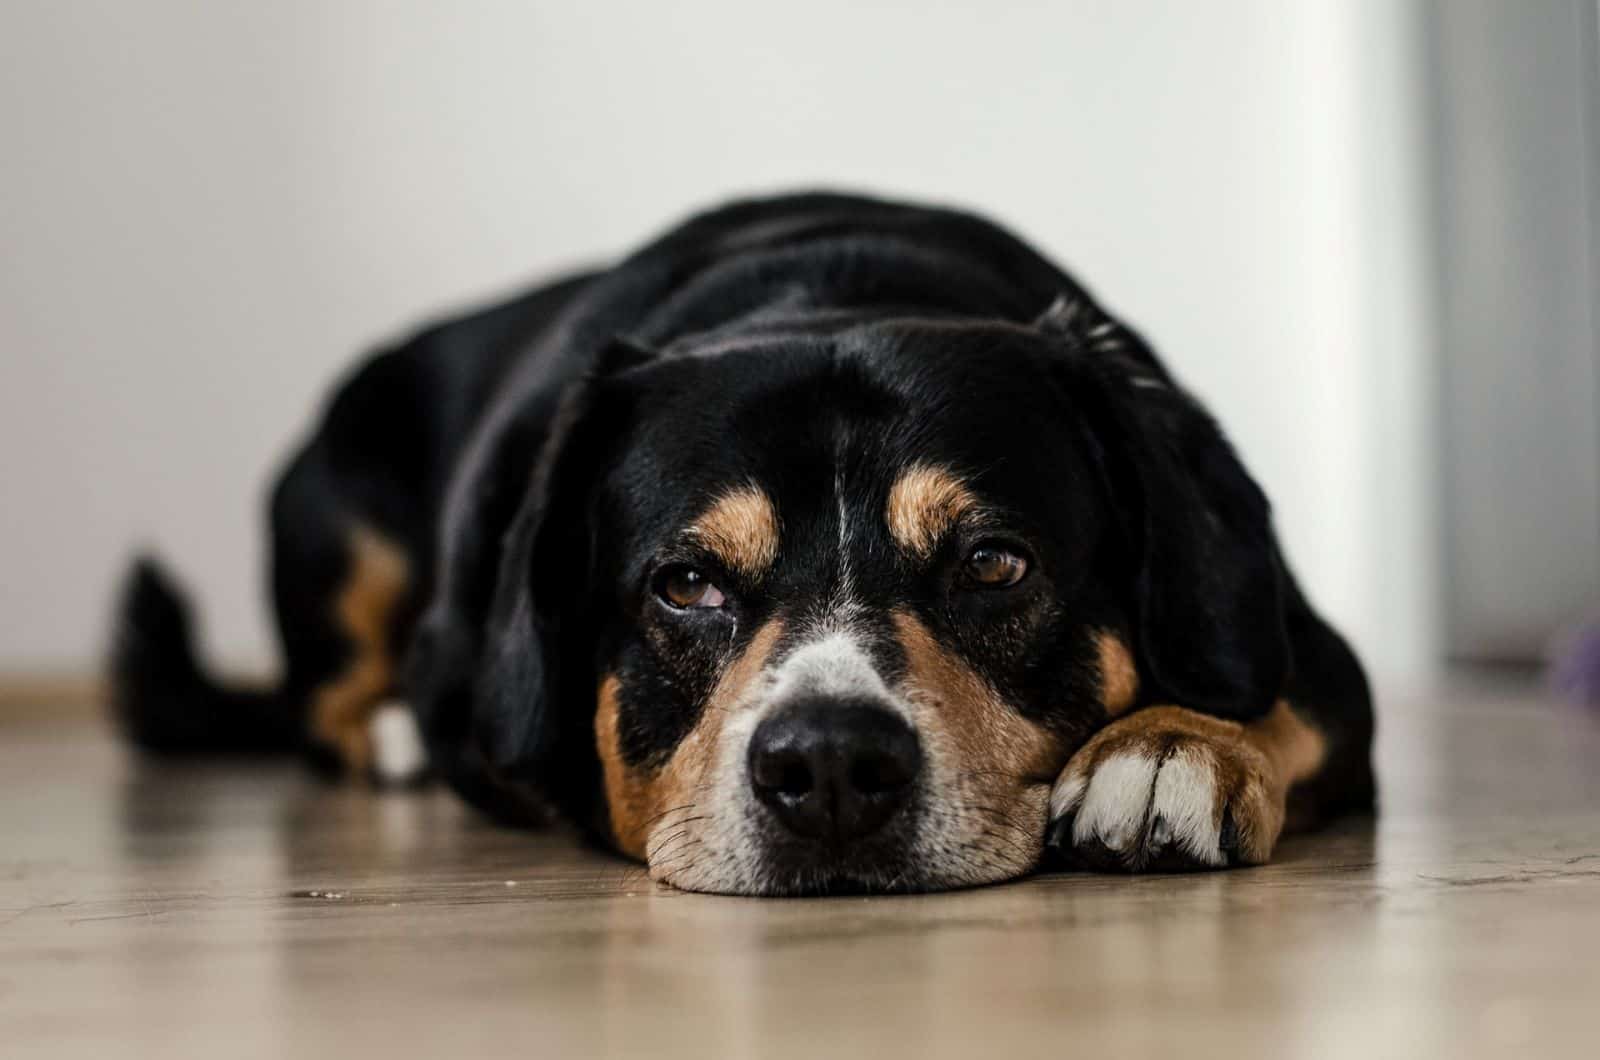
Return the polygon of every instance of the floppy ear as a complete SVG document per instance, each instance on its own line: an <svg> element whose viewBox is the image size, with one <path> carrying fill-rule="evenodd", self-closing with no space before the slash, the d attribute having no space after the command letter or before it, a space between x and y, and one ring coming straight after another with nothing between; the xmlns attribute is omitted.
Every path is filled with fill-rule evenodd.
<svg viewBox="0 0 1600 1060"><path fill-rule="evenodd" d="M546 772L563 737L563 705L567 682L580 677L593 652L586 642L587 606L593 595L595 550L592 492L620 431L619 410L606 402L604 381L590 378L567 390L525 497L504 535L494 593L484 624L483 643L474 689L473 729L478 744L492 768L509 778L538 779Z"/></svg>
<svg viewBox="0 0 1600 1060"><path fill-rule="evenodd" d="M601 353L594 372L560 389L509 395L488 417L458 467L442 519L439 570L433 599L413 641L407 680L436 767L467 799L496 816L521 820L535 815L563 778L555 764L573 723L563 721L563 704L592 652L583 642L594 543L590 515L594 488L625 426L626 409L609 384L613 376L654 356L620 339Z"/></svg>
<svg viewBox="0 0 1600 1060"><path fill-rule="evenodd" d="M1263 714L1281 693L1291 665L1285 627L1283 574L1267 501L1212 418L1168 377L1136 335L1089 307L1080 330L1043 327L1071 340L1061 368L1070 398L1084 424L1137 567L1134 591L1139 661L1156 694L1182 706L1225 717L1247 718Z"/></svg>

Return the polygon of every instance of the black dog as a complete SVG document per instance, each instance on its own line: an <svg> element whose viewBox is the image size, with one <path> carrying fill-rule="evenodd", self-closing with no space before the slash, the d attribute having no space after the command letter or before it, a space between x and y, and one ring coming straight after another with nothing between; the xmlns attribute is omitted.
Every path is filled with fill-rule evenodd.
<svg viewBox="0 0 1600 1060"><path fill-rule="evenodd" d="M829 194L736 203L692 219L621 263L435 327L370 360L344 384L274 492L272 584L288 672L271 694L223 689L195 664L182 603L153 566L141 564L130 585L115 662L117 703L135 742L164 751L301 748L361 772L372 766L369 722L376 704L396 694L413 705L434 770L498 817L529 821L550 805L680 888L756 894L939 888L1007 879L1033 869L1048 846L1090 866L1131 870L1265 862L1282 830L1372 802L1370 697L1357 659L1300 594L1276 546L1267 503L1216 426L1134 333L1102 311L1070 277L1003 230L962 213Z"/></svg>

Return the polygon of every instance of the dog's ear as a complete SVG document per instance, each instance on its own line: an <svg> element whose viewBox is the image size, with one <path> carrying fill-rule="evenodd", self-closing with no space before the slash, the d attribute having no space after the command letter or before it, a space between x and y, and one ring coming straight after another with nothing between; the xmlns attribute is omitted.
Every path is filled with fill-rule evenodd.
<svg viewBox="0 0 1600 1060"><path fill-rule="evenodd" d="M479 668L475 682L474 727L478 743L494 769L509 777L534 778L547 768L562 736L563 694L589 663L593 648L585 642L591 601L595 598L596 528L594 516L594 485L601 479L620 430L621 411L603 378L590 378L568 389L526 494L504 536L495 590L485 621Z"/></svg>
<svg viewBox="0 0 1600 1060"><path fill-rule="evenodd" d="M595 555L594 490L626 429L630 410L615 377L655 355L631 343L617 339L600 356L593 372L557 391L508 396L506 406L491 415L463 459L442 519L440 568L434 598L413 642L408 680L436 767L474 802L500 816L522 816L506 802L505 781L520 781L547 790L555 780L551 766L572 723L563 719L563 705L593 653L583 642Z"/></svg>
<svg viewBox="0 0 1600 1060"><path fill-rule="evenodd" d="M1139 662L1155 696L1214 715L1244 718L1263 714L1281 693L1290 665L1284 610L1284 578L1267 501L1212 418L1168 377L1135 334L1091 308L1078 311L1069 331L1040 326L1070 340L1057 370L1101 474L1136 569L1134 590ZM1060 320L1060 307L1046 312Z"/></svg>

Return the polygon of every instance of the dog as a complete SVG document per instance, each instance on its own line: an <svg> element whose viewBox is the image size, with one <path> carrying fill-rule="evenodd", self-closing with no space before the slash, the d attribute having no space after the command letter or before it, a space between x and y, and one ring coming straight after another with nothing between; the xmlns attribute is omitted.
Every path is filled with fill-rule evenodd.
<svg viewBox="0 0 1600 1060"><path fill-rule="evenodd" d="M1358 659L1297 588L1274 537L1268 503L1213 420L1140 339L1062 270L994 223L954 210L830 193L734 202L691 218L613 267L574 275L490 308L440 323L369 359L341 384L271 496L271 586L286 668L277 688L249 691L216 681L197 663L182 595L154 562L139 560L124 591L112 664L114 704L132 741L155 752L296 751L344 773L371 774L374 710L394 698L410 704L432 772L497 820L528 825L559 815L678 889L756 895L921 891L994 883L1055 863L1130 873L1265 863L1282 832L1373 806L1371 697Z"/></svg>

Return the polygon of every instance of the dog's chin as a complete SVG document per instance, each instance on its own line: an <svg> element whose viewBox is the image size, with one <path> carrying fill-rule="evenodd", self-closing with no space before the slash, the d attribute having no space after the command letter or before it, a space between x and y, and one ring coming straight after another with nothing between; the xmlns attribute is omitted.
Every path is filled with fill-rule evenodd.
<svg viewBox="0 0 1600 1060"><path fill-rule="evenodd" d="M764 894L796 896L853 895L903 892L923 889L912 855L913 843L898 835L891 835L841 847L820 843L790 841L784 837L771 838L766 843L759 863L767 885Z"/></svg>
<svg viewBox="0 0 1600 1060"><path fill-rule="evenodd" d="M682 890L712 894L760 897L826 897L906 894L953 890L1003 882L1023 875L1035 868L1037 858L1023 863L1000 863L973 850L967 858L960 849L940 848L937 853L908 838L887 837L841 849L778 838L764 842L753 857L727 860L741 865L740 870L722 873L690 870L652 873L656 879Z"/></svg>
<svg viewBox="0 0 1600 1060"><path fill-rule="evenodd" d="M840 897L929 893L965 889L1002 883L1027 874L1032 866L993 871L929 874L913 863L900 864L819 866L813 868L780 870L763 867L755 875L718 878L661 876L658 880L680 890L706 894L752 897Z"/></svg>

